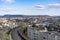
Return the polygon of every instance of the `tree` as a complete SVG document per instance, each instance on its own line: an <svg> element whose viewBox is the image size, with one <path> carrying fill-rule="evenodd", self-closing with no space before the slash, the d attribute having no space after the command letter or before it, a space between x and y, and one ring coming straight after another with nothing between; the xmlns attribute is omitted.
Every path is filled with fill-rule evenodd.
<svg viewBox="0 0 60 40"><path fill-rule="evenodd" d="M35 23L33 23L32 27L36 27Z"/></svg>

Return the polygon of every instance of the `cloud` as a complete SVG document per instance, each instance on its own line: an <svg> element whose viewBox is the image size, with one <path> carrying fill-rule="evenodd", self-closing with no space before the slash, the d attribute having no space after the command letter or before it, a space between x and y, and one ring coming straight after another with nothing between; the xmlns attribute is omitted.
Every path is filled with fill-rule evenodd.
<svg viewBox="0 0 60 40"><path fill-rule="evenodd" d="M60 9L60 4L58 3L54 3L56 4L52 4L42 5L37 5L33 7L36 9L40 9L38 10L44 9L42 10L52 8L56 9Z"/></svg>
<svg viewBox="0 0 60 40"><path fill-rule="evenodd" d="M60 4L49 4L45 5L40 5L32 6L32 8L27 11L26 14L27 14L30 15L28 14L33 15L60 15L60 5L59 7Z"/></svg>
<svg viewBox="0 0 60 40"><path fill-rule="evenodd" d="M15 0L0 0L7 3L11 3L15 2Z"/></svg>
<svg viewBox="0 0 60 40"><path fill-rule="evenodd" d="M5 6L1 7L0 8L0 15L11 14L15 14L20 15L18 14L30 15L60 15L60 8L59 10L60 6L59 7L60 4L48 4L46 5L36 5L35 7L35 5L31 7L26 9L22 9L21 7L21 9L16 7L17 8L11 7L13 8L9 7L11 8L7 7L3 7ZM48 7L49 7L49 8L48 9ZM53 9L52 10L52 8L53 8Z"/></svg>
<svg viewBox="0 0 60 40"><path fill-rule="evenodd" d="M48 4L48 7L51 8L60 8L60 4L56 3L57 4Z"/></svg>
<svg viewBox="0 0 60 40"><path fill-rule="evenodd" d="M45 9L45 6L43 5L38 5L34 6L36 9Z"/></svg>
<svg viewBox="0 0 60 40"><path fill-rule="evenodd" d="M9 14L19 14L21 12L20 8L10 8L4 7L0 7L0 15Z"/></svg>

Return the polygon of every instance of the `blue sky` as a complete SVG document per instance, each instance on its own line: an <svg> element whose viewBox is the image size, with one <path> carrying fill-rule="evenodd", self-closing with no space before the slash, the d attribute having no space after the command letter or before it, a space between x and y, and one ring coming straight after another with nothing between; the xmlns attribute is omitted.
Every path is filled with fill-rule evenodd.
<svg viewBox="0 0 60 40"><path fill-rule="evenodd" d="M11 14L20 15L18 14L29 15L60 15L60 0L0 0L0 15Z"/></svg>

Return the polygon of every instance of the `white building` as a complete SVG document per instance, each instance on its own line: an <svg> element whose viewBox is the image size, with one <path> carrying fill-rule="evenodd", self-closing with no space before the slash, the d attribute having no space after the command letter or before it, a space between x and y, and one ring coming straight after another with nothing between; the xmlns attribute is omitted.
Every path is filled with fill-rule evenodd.
<svg viewBox="0 0 60 40"><path fill-rule="evenodd" d="M40 29L34 28L34 27L28 27L28 29L27 29L27 35L28 35L28 37L30 37L31 38L31 40L48 40L46 39L47 38L47 35L46 34L47 34L47 32L48 32L46 28L44 30L39 30ZM45 37L46 37L46 38Z"/></svg>
<svg viewBox="0 0 60 40"><path fill-rule="evenodd" d="M0 23L0 28L2 28L2 25Z"/></svg>
<svg viewBox="0 0 60 40"><path fill-rule="evenodd" d="M39 28L32 27L28 27L27 30L27 35L30 39L31 37L31 40L60 40L60 36L56 35L56 32L53 31L53 32L46 31L48 30L45 28L41 30L37 29ZM60 34L59 33L59 35L60 35Z"/></svg>
<svg viewBox="0 0 60 40"><path fill-rule="evenodd" d="M2 25L6 27L13 28L17 27L17 25L9 24L5 24L7 23L3 24Z"/></svg>

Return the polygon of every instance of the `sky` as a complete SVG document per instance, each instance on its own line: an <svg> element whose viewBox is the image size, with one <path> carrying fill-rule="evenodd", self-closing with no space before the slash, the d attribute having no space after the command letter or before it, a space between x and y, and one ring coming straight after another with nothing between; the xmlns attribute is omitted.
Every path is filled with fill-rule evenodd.
<svg viewBox="0 0 60 40"><path fill-rule="evenodd" d="M8 14L13 15L47 15L56 16L60 16L60 0L0 0L0 15L4 15Z"/></svg>

